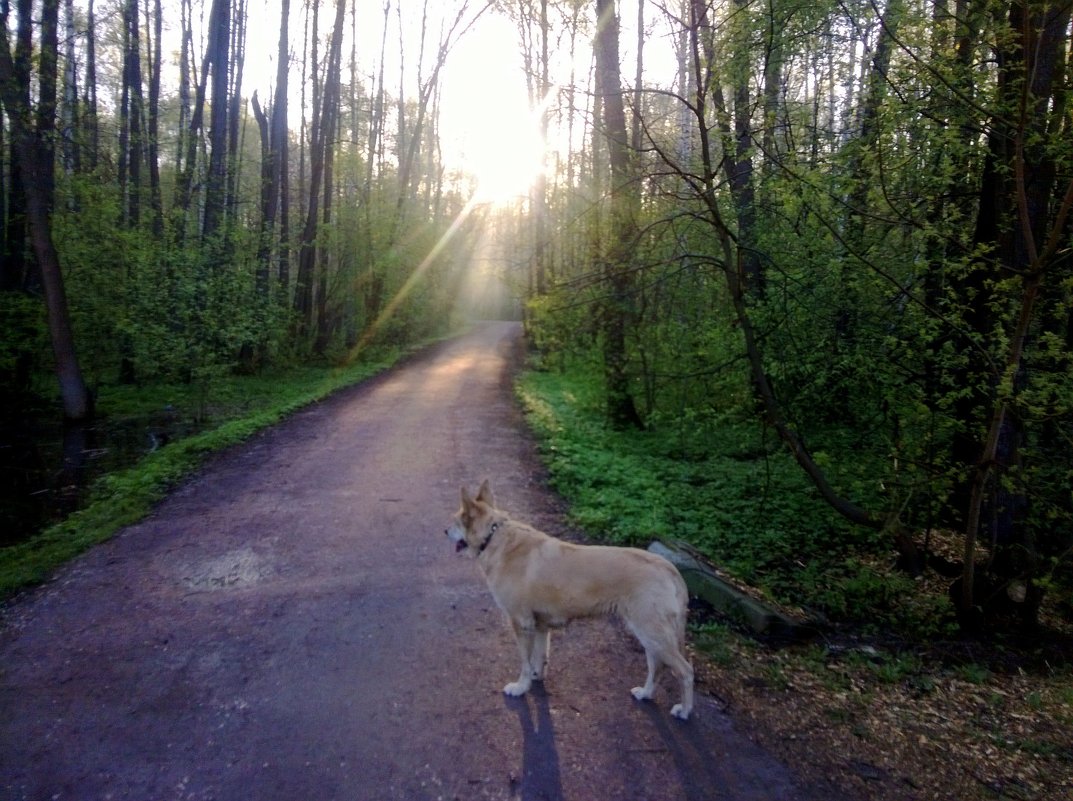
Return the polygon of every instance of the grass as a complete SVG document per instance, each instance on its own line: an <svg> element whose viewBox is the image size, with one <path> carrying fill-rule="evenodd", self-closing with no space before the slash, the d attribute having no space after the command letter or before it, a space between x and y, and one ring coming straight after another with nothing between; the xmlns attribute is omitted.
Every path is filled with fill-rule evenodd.
<svg viewBox="0 0 1073 801"><path fill-rule="evenodd" d="M738 578L762 590L772 599L818 611L829 619L919 631L922 626L936 627L950 615L943 604L920 604L912 581L886 567L893 563L891 543L880 534L846 524L827 505L775 437L747 418L733 413L662 422L646 430L612 431L604 423L601 382L575 374L531 371L521 376L516 389L539 441L555 487L570 503L573 522L608 542L645 546L656 538L688 541ZM831 466L831 473L847 487L860 479L852 475L859 465Z"/></svg>
<svg viewBox="0 0 1073 801"><path fill-rule="evenodd" d="M102 476L90 488L85 506L27 541L0 550L0 598L45 580L58 566L112 535L118 530L139 520L173 487L196 470L210 454L240 442L303 407L391 367L404 353L397 349L345 367L302 367L287 371L254 376L228 376L215 379L210 386L168 385L103 388L98 403L99 413L110 418L138 417L168 406L178 415L199 417L205 430L156 449L130 467Z"/></svg>

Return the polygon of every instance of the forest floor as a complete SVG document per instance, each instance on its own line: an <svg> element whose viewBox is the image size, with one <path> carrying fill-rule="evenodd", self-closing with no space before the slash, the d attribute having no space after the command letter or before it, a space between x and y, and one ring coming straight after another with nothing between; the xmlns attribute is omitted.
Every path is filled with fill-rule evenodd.
<svg viewBox="0 0 1073 801"><path fill-rule="evenodd" d="M1009 643L959 641L907 644L873 634L867 638L843 635L824 642L780 648L765 646L718 625L696 626L693 639L701 688L723 699L724 708L737 719L748 721L756 741L783 757L803 777L822 777L838 785L849 798L877 801L907 801L911 799L1045 801L1073 798L1073 630L1058 618L1047 618L1043 630L1031 638Z"/></svg>

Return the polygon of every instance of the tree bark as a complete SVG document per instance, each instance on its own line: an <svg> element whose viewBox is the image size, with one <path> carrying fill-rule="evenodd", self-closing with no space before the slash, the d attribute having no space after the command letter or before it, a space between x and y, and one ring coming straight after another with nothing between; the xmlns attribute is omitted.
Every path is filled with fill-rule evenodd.
<svg viewBox="0 0 1073 801"><path fill-rule="evenodd" d="M282 0L281 20L277 56L277 71L275 97L273 102L271 128L271 140L273 161L271 181L274 188L268 207L274 220L278 217L279 223L278 271L277 280L285 302L289 288L290 259L289 232L289 132L287 122L288 102L289 46L288 40L290 0Z"/></svg>
<svg viewBox="0 0 1073 801"><path fill-rule="evenodd" d="M32 248L37 261L44 292L49 330L64 414L68 420L84 420L92 415L92 398L83 378L76 351L59 258L52 239L51 222L52 203L50 174L53 166L45 163L46 156L51 157L51 151L44 143L42 132L33 129L29 81L20 82L8 41L7 20L0 18L0 97L9 120L15 153L25 180L26 210ZM49 61L54 66L51 78L54 94L56 53L52 52L52 58L42 60L41 83L50 80L46 65ZM53 15L51 21L46 20L45 25L57 26L58 3L46 3L42 11L46 15ZM44 123L41 107L37 111L38 125ZM50 45L55 52L56 44L54 37ZM51 131L55 120L45 126Z"/></svg>
<svg viewBox="0 0 1073 801"><path fill-rule="evenodd" d="M144 112L141 66L139 0L125 0L123 12L123 78L119 163L120 190L124 200L122 217L125 225L132 228L139 226L141 213L141 169L143 157L143 142L142 123Z"/></svg>
<svg viewBox="0 0 1073 801"><path fill-rule="evenodd" d="M345 20L346 0L337 0L336 15L330 46L325 83L324 99L322 104L321 141L323 168L323 197L321 222L326 228L331 224L334 188L334 159L341 102L341 44ZM323 353L329 343L333 328L328 309L328 279L329 265L327 248L322 248L320 255L317 300L317 334L314 348L317 353Z"/></svg>
<svg viewBox="0 0 1073 801"><path fill-rule="evenodd" d="M152 213L152 234L158 240L162 239L164 232L163 206L159 162L159 106L161 86L162 52L162 13L161 0L153 0L153 12L150 16L147 0L146 17L152 20L152 32L148 64L150 72L147 123L147 137L146 146L149 177L150 206Z"/></svg>
<svg viewBox="0 0 1073 801"><path fill-rule="evenodd" d="M3 258L0 267L0 288L28 290L37 279L33 274L33 267L27 256L29 248L27 239L28 229L27 201L25 187L26 180L17 151L17 141L12 129L9 158L10 170L7 216L4 221L5 229ZM17 0L18 25L15 33L16 39L14 52L11 58L12 81L19 91L26 94L25 104L29 107L29 88L31 81L32 27L32 0ZM7 24L6 13L2 23Z"/></svg>
<svg viewBox="0 0 1073 801"><path fill-rule="evenodd" d="M94 9L94 0L88 0L87 9L85 84L85 96L82 120L84 156L82 162L87 171L92 172L97 169L99 158L99 137L96 66L96 25Z"/></svg>
<svg viewBox="0 0 1073 801"><path fill-rule="evenodd" d="M261 222L256 261L255 285L258 296L267 297L269 289L270 269L272 256L271 241L274 229L275 204L272 200L278 191L278 185L274 183L275 171L275 157L272 149L269 120L260 105L256 90L251 97L251 105L258 128L261 147L260 203L261 207Z"/></svg>
<svg viewBox="0 0 1073 801"><path fill-rule="evenodd" d="M228 139L228 120L229 56L231 12L228 0L213 0L209 29L210 33L207 48L207 61L211 64L212 76L210 108L209 142L210 154L205 190L205 200L202 230L202 240L207 242L213 239L223 223L226 203Z"/></svg>
<svg viewBox="0 0 1073 801"><path fill-rule="evenodd" d="M247 0L236 0L232 23L229 64L229 97L227 147L227 161L225 205L226 215L229 219L236 219L238 212L242 155L240 149L240 130L242 97L241 90L245 59L247 15Z"/></svg>
<svg viewBox="0 0 1073 801"><path fill-rule="evenodd" d="M597 30L595 41L596 89L602 112L599 119L608 150L610 173L609 201L611 208L610 243L600 256L602 273L607 286L607 293L600 313L602 326L607 408L610 423L617 428L638 427L642 424L631 393L628 366L627 336L634 300L633 259L631 254L637 239L635 196L625 117L619 58L619 25L614 0L596 0Z"/></svg>

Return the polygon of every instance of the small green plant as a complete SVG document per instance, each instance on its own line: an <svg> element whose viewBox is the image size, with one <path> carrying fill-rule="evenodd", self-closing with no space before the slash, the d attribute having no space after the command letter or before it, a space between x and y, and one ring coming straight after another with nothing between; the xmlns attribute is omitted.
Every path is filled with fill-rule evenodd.
<svg viewBox="0 0 1073 801"><path fill-rule="evenodd" d="M961 680L974 684L983 684L990 678L991 674L990 670L983 666L973 663L969 663L957 666L955 673Z"/></svg>
<svg viewBox="0 0 1073 801"><path fill-rule="evenodd" d="M867 663L880 683L891 684L896 684L910 679L920 674L923 670L922 662L916 654L908 653L885 654L880 660Z"/></svg>
<svg viewBox="0 0 1073 801"><path fill-rule="evenodd" d="M719 623L704 623L692 628L692 642L693 646L715 664L725 667L732 665L736 657L730 642L735 636L729 628Z"/></svg>
<svg viewBox="0 0 1073 801"><path fill-rule="evenodd" d="M784 667L781 663L773 661L765 665L762 672L765 680L770 687L778 691L784 691L789 689L792 683L787 675Z"/></svg>

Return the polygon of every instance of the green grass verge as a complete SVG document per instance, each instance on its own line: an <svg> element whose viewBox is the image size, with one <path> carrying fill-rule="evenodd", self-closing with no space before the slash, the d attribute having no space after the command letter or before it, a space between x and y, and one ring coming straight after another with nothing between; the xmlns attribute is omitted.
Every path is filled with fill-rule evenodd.
<svg viewBox="0 0 1073 801"><path fill-rule="evenodd" d="M679 539L692 544L730 572L778 601L803 606L836 620L865 621L888 627L945 630L951 621L944 598L922 603L910 579L885 567L893 563L891 543L875 532L847 524L829 508L804 474L774 436L740 415L663 421L643 431L611 431L604 423L601 381L578 374L530 371L521 376L515 388L538 439L555 488L569 501L573 521L593 535L608 542L645 546L654 539ZM845 474L835 477L850 486L862 465L845 465Z"/></svg>
<svg viewBox="0 0 1073 801"><path fill-rule="evenodd" d="M141 519L172 487L195 471L209 454L240 442L298 410L337 391L386 370L398 361L405 351L385 352L374 359L340 368L301 367L289 371L256 376L230 376L216 379L209 389L177 385L102 390L99 406L100 414L115 418L144 414L168 404L183 414L211 412L212 427L154 450L132 466L100 477L88 491L88 501L80 510L21 544L0 549L0 598L45 580L59 565L112 536L116 531Z"/></svg>

